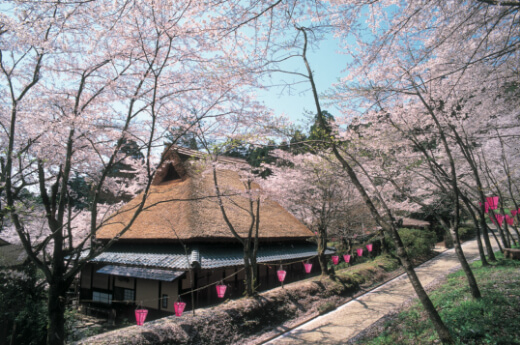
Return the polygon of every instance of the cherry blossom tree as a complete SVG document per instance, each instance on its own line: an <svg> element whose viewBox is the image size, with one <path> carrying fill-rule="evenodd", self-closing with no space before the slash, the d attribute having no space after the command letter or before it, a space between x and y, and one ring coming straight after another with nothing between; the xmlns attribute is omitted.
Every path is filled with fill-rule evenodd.
<svg viewBox="0 0 520 345"><path fill-rule="evenodd" d="M257 259L259 230L261 221L260 216L260 210L263 197L262 196L258 184L254 183L255 178L247 164L243 164L242 167L230 167L230 164L226 164L223 168L232 169L238 173L244 187L239 190L234 189L228 190L219 183L219 174L217 170L219 164L217 156L213 161L211 167L215 192L218 199L219 207L223 218L230 231L233 235L241 244L243 248L243 255L245 274L245 294L248 298L256 295L257 275ZM233 223L228 216L232 209L244 212L248 215L250 222L247 229L238 229L238 225ZM245 206L241 205L237 200L237 196L243 198L246 202ZM225 198L225 194L231 195Z"/></svg>
<svg viewBox="0 0 520 345"><path fill-rule="evenodd" d="M452 232L455 242L455 249L471 288L472 294L475 298L480 298L480 291L462 250L458 231L461 220L461 210L460 199L464 197L459 186L458 176L461 169L456 168L454 155L446 138L446 130L435 131L436 136L432 137L423 133L432 133L427 128L420 126L424 119L417 113L412 122L408 117L403 118L403 111L396 114L387 114L383 113L378 116L382 119L378 122L378 127L382 127L387 120L393 128L397 130L397 134L403 136L400 140L400 145L408 145L424 156L420 157L429 170L430 184L434 184L436 188L445 199L443 202L448 204L452 209L449 213L449 223L445 222L444 218L437 212L437 218L440 224L448 231ZM400 188L396 182L392 181L397 188L423 207L428 207L427 203L421 200L414 191L407 192L404 188ZM395 149L395 145L388 144L386 154L398 153L402 150ZM431 116L437 119L437 115L432 108L428 108L427 117ZM415 179L424 180L425 175L411 176ZM395 157L392 161L400 163L403 159ZM440 128L437 120L436 125L433 129ZM481 255L485 258L480 244ZM439 160L438 156L444 158ZM375 137L371 136L367 140Z"/></svg>
<svg viewBox="0 0 520 345"><path fill-rule="evenodd" d="M397 249L397 254L417 294L419 299L427 312L440 338L443 343L452 343L453 340L448 329L442 320L428 296L425 292L417 276L398 233L398 228L400 223L395 217L384 198L377 188L376 181L372 179L363 166L349 150L350 146L348 140L337 135L337 127L335 131L330 130L330 134L324 142L330 149L332 154L340 165L350 181L354 186L369 210L377 224L382 228L384 232L390 234ZM328 125L322 111L319 94L314 79L314 74L307 56L308 40L308 29L300 27L297 29L303 38L300 56L305 67L306 73L302 75L311 88L316 109L318 124L322 130L327 131ZM361 175L365 180L359 179Z"/></svg>
<svg viewBox="0 0 520 345"><path fill-rule="evenodd" d="M395 105L416 100L418 108L414 109L410 104L405 104L411 123L413 117L426 110L432 113L431 124L428 120L421 126L435 125L439 131L444 128L451 148L460 152L475 180L469 184L478 191L478 200L484 205L486 187L482 183L474 149L474 145L493 136L491 129L498 125L502 130L515 127L514 120L516 102L512 96L515 92L515 70L517 63L517 37L510 37L511 23L519 8L511 3L502 3L471 1L461 4L449 4L433 1L425 5L412 1L403 4L402 11L385 10L386 3L376 4L373 13L385 12L380 21L371 27L373 36L378 38L370 42L365 40L359 43L360 51L354 65L349 85L344 91L356 89L358 94L365 98L367 106L382 106L387 110L396 110ZM490 258L494 257L485 231L484 237ZM484 211L480 210L481 226L486 229ZM351 29L338 21L339 26L347 32ZM358 76L363 76L365 82L359 82ZM438 13L442 15L432 17L430 13ZM434 112L443 113L440 119ZM389 25L378 25L383 22Z"/></svg>
<svg viewBox="0 0 520 345"><path fill-rule="evenodd" d="M141 202L133 211L133 221L143 208L157 163L155 146L161 147L163 135L172 127L188 129L195 125L207 131L219 123L222 129L231 131L247 121L247 114L262 113L251 98L248 88L254 86L253 60L246 62L243 51L235 44L237 38L224 31L223 24L245 19L248 12L230 13L233 3L225 3L209 12L203 3L159 1L32 2L15 1L4 5L0 20L0 96L2 100L0 115L0 143L4 149L0 154L0 182L1 214L9 216L8 226L16 232L29 257L44 274L48 285L48 344L64 343L65 293L76 275L87 261L112 245L132 225L132 221L113 239L103 246L95 240L96 231L110 220L120 205L105 206L100 204L102 192L118 193L144 191ZM71 207L70 201L76 197L70 183L73 176L82 176L90 186L88 212ZM110 173L123 162L136 172L137 178L111 178ZM127 141L135 142L143 154L143 159L134 159L122 148ZM37 193L41 201L24 198L27 190Z"/></svg>
<svg viewBox="0 0 520 345"><path fill-rule="evenodd" d="M335 273L327 268L327 260L324 254L331 234L340 234L345 238L353 238L356 228L348 226L349 214L349 208L360 201L350 184L346 183L345 176L341 176L341 171L334 163L319 155L309 153L305 154L295 155L283 150L277 150L272 153L277 162L268 166L272 173L262 184L263 188L287 210L293 214L310 229L315 232L318 246L318 257L321 269L322 275Z"/></svg>

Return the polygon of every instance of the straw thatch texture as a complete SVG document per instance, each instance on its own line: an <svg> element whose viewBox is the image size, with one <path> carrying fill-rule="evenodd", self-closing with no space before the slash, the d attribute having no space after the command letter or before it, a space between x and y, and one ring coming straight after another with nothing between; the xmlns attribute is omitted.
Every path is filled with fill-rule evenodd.
<svg viewBox="0 0 520 345"><path fill-rule="evenodd" d="M144 209L132 226L121 238L123 239L146 240L220 241L224 240L235 241L233 236L224 220L218 204L214 187L212 174L205 175L193 173L185 173L186 169L177 179L162 182L156 181L152 186ZM261 203L259 239L268 240L288 240L303 239L313 236L312 232L274 201L264 199ZM224 203L228 216L236 231L243 237L247 236L251 223L251 217L249 213L249 198L243 194L246 190L236 171L222 170L217 173L222 194L233 195L224 198ZM118 234L129 221L133 214L133 210L141 199L143 195L139 195L125 206L110 222L99 230L96 237L103 240L112 238ZM172 169L163 165L162 169Z"/></svg>

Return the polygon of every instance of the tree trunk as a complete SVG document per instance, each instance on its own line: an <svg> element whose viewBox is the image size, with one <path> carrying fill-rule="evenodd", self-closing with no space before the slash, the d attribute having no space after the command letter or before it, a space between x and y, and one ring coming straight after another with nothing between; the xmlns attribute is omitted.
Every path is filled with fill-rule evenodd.
<svg viewBox="0 0 520 345"><path fill-rule="evenodd" d="M251 297L254 295L253 276L251 261L251 255L249 245L245 245L247 246L244 246L244 258L245 280L245 291L246 297Z"/></svg>
<svg viewBox="0 0 520 345"><path fill-rule="evenodd" d="M504 251L501 245L499 240L494 232L490 227L489 229L495 240L499 248L500 252L504 253L502 252Z"/></svg>
<svg viewBox="0 0 520 345"><path fill-rule="evenodd" d="M325 254L327 239L326 233L320 229L318 229L317 243L318 245L318 260L320 265L321 271L321 276L328 275L330 272L327 266L328 266L327 259Z"/></svg>
<svg viewBox="0 0 520 345"><path fill-rule="evenodd" d="M475 222L476 227L476 231L477 241L479 253L483 267L489 266L489 262L487 260L485 256L483 245L481 239L481 232L480 227L477 222L476 224Z"/></svg>
<svg viewBox="0 0 520 345"><path fill-rule="evenodd" d="M47 334L47 345L54 345L65 344L65 303L66 301L65 296L66 286L65 288L61 282L50 283L48 294L49 298L48 303L48 318L49 316Z"/></svg>
<svg viewBox="0 0 520 345"><path fill-rule="evenodd" d="M256 258L253 254L251 257L251 266L250 264L251 270L251 280L252 292L252 296L256 295L257 293L256 289L258 280L258 266L256 260Z"/></svg>
<svg viewBox="0 0 520 345"><path fill-rule="evenodd" d="M318 259L320 266L321 271L321 275L327 275L328 273L327 262L325 254L325 250L322 246L318 245Z"/></svg>
<svg viewBox="0 0 520 345"><path fill-rule="evenodd" d="M489 216L492 222L493 223L494 223L499 232L500 237L504 248L510 248L510 244L508 242L504 232L496 219L494 211L490 209L489 212ZM494 234L495 238L497 237Z"/></svg>
<svg viewBox="0 0 520 345"><path fill-rule="evenodd" d="M512 247L512 245L516 246L517 244L516 240L515 240L513 235L512 235L508 225L505 219L504 220L504 230L506 233L508 240L509 243ZM503 212L504 214L506 213L504 212Z"/></svg>
<svg viewBox="0 0 520 345"><path fill-rule="evenodd" d="M484 215L484 216L480 216L480 223L482 228L482 232L487 253L488 253L488 257L489 261L494 262L496 262L496 258L492 247L488 233L488 228L487 224L485 220L485 216L482 210L481 211L481 215ZM484 205L482 208L483 209Z"/></svg>
<svg viewBox="0 0 520 345"><path fill-rule="evenodd" d="M448 228L446 226L444 233L444 234L445 247L448 249L454 248L454 243L453 238Z"/></svg>
<svg viewBox="0 0 520 345"><path fill-rule="evenodd" d="M510 248L510 245L507 239L503 230L502 231L502 227L497 224L496 226L499 232L500 237L502 241L503 247L506 248Z"/></svg>
<svg viewBox="0 0 520 345"><path fill-rule="evenodd" d="M380 239L381 252L384 254L388 254L389 252L388 247L385 241L384 237L383 235Z"/></svg>
<svg viewBox="0 0 520 345"><path fill-rule="evenodd" d="M421 302L434 326L437 333L440 339L443 344L453 344L453 339L447 327L443 322L417 276L412 264L409 259L397 229L395 222L392 222L389 226L383 219L377 210L357 176L357 175L350 165L339 153L336 147L333 145L333 152L349 176L356 189L357 189L376 221L385 231L390 232L397 250L397 254L419 299ZM391 212L387 208L387 213Z"/></svg>
<svg viewBox="0 0 520 345"><path fill-rule="evenodd" d="M520 242L520 232L519 232L517 227L515 226L511 226L515 232L517 236L517 238Z"/></svg>
<svg viewBox="0 0 520 345"><path fill-rule="evenodd" d="M257 267L256 258L253 252L255 250L251 246L250 241L246 241L246 243L243 248L244 258L245 282L245 291L246 297L253 297L256 293L256 287L255 289L257 278Z"/></svg>
<svg viewBox="0 0 520 345"><path fill-rule="evenodd" d="M482 242L480 235L480 228L477 216L476 215L469 200L463 195L461 195L463 201L466 207L466 208L470 215L476 230L476 238L478 246L479 254L482 264L482 266L488 266L489 264L485 256L484 250Z"/></svg>
<svg viewBox="0 0 520 345"><path fill-rule="evenodd" d="M390 231L392 237L397 249L397 254L420 301L432 322L437 333L440 339L443 344L453 344L453 339L449 331L449 330L443 322L417 276L412 264L409 259L401 239L394 224L392 224Z"/></svg>
<svg viewBox="0 0 520 345"><path fill-rule="evenodd" d="M402 242L397 231L395 224L392 224L390 228L396 245L398 255L405 270L420 300L428 314L443 344L452 344L453 340L448 329L444 324L428 296L424 290L408 258ZM346 172L376 221L385 230L385 222L377 210L364 187L359 180L354 170L338 151L336 145L332 142L332 150L334 155L338 160ZM304 37L304 45L302 55L308 74L309 83L310 83L316 107L318 119L322 128L326 128L326 122L323 115L320 104L317 89L313 78L313 74L306 56L307 46L307 35L304 28L296 28L301 31ZM391 216L390 212L387 208L387 214Z"/></svg>
<svg viewBox="0 0 520 345"><path fill-rule="evenodd" d="M473 273L466 259L461 246L460 239L458 232L458 229L453 229L452 227L451 231L455 239L455 251L457 255L458 259L465 274L471 291L472 297L475 299L481 299L481 294L479 290L478 285L475 278Z"/></svg>

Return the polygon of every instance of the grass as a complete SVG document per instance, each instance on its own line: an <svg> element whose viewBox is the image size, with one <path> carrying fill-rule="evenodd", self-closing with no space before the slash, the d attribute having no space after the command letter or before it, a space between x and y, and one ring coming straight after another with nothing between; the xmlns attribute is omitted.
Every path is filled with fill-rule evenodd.
<svg viewBox="0 0 520 345"><path fill-rule="evenodd" d="M498 252L498 262L487 268L483 268L480 261L474 263L472 267L483 297L479 300L472 300L466 281L464 273L460 271L448 276L447 281L430 294L432 300L443 320L450 330L457 344L520 344L520 261L507 260ZM401 312L382 326L382 331L375 337L369 336L358 340L357 344L379 345L402 344L436 344L440 343L431 323L427 317L421 305L417 303Z"/></svg>

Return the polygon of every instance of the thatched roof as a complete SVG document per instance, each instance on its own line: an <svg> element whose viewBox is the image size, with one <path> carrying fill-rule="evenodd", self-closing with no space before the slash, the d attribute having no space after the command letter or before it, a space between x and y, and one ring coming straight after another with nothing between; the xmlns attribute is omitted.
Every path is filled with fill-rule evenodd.
<svg viewBox="0 0 520 345"><path fill-rule="evenodd" d="M192 170L183 155L170 151L159 169L153 182L144 209L131 227L120 239L137 240L200 241L204 242L217 241L236 241L225 222L216 199L212 174L204 175ZM304 239L313 236L312 232L277 203L270 200L261 201L259 239L272 241ZM244 209L249 210L248 198L240 193L246 190L237 171L229 170L218 170L218 177L221 193L233 195L224 199L229 219L239 234L244 237L250 228L251 217ZM96 237L102 240L112 239L128 223L133 215L133 210L143 197L139 195L119 211L110 222L99 230ZM231 160L234 162L245 163L241 160Z"/></svg>

